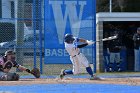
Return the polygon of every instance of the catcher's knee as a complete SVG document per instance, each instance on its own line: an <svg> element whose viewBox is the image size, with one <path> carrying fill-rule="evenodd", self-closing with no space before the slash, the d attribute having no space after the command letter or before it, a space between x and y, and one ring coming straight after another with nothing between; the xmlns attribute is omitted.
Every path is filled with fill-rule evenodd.
<svg viewBox="0 0 140 93"><path fill-rule="evenodd" d="M0 78L1 81L15 81L19 80L19 75L15 73L7 73L9 74L2 75Z"/></svg>
<svg viewBox="0 0 140 93"><path fill-rule="evenodd" d="M8 75L6 73L4 76L3 74L0 78L0 81L7 81L8 79Z"/></svg>

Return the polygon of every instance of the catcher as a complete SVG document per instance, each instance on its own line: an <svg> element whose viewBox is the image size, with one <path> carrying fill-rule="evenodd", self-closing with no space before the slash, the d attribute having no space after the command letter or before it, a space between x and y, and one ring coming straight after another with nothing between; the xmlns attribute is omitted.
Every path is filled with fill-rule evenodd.
<svg viewBox="0 0 140 93"><path fill-rule="evenodd" d="M22 71L25 71L33 75L37 78L41 77L40 76L40 72L38 68L34 68L33 70L30 70L27 68L18 64L15 60L15 52L11 50L8 50L6 51L4 56L0 57L0 81L15 81L19 80L19 75L17 73L13 73L9 72L12 67L15 67Z"/></svg>

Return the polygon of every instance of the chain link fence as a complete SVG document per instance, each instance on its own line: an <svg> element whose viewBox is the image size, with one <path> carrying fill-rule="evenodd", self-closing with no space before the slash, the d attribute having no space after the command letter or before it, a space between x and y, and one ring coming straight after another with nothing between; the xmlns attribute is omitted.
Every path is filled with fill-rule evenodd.
<svg viewBox="0 0 140 93"><path fill-rule="evenodd" d="M69 64L59 64L56 62L49 64L44 64L45 60L45 50L44 45L45 40L44 29L44 24L48 21L44 22L44 8L48 6L45 6L45 3L49 1L45 0L0 0L0 3L2 8L0 8L0 12L2 13L0 20L0 36L1 34L0 41L0 51L1 56L3 56L5 51L9 49L14 50L16 53L16 62L30 69L36 67L40 68L42 74L52 75L57 74L59 74L61 69L71 69L73 65ZM88 36L83 33L85 33L87 32L83 30L80 34L84 36L82 37L86 37ZM78 3L82 5L81 6L80 8L83 9L83 4L85 5L86 4L85 1L80 1L85 3L82 4L82 3ZM91 28L89 28L90 37L87 38L89 38L93 37L92 36ZM92 14L92 10L91 12L85 11L85 14ZM75 9L76 3L72 1L75 6L72 5L72 8ZM61 32L57 34L63 37L63 33L62 35ZM51 7L51 3L55 3L55 1L50 1L50 5ZM92 23L91 19L86 19ZM46 12L49 14L51 9ZM18 71L17 69L13 69L14 71ZM55 37L57 35L55 34L53 33ZM20 73L23 74L27 74L25 73ZM79 13L81 11L80 9Z"/></svg>
<svg viewBox="0 0 140 93"><path fill-rule="evenodd" d="M43 62L44 48L44 36L42 24L43 23L42 14L42 0L0 0L1 8L2 6L1 11L2 15L0 19L0 36L1 34L0 41L0 51L1 56L4 56L5 51L9 49L12 50L14 50L16 53L16 59L17 63L18 63L25 66L26 67L32 69L33 67L37 67L40 68L41 66L41 72L43 64L39 62ZM14 70L16 70L15 68Z"/></svg>
<svg viewBox="0 0 140 93"><path fill-rule="evenodd" d="M4 56L5 51L9 49L12 50L14 50L16 53L16 61L20 64L30 69L34 68L32 67L36 67L40 68L41 72L42 73L51 75L58 74L62 68L66 66L66 68L69 67L67 68L71 67L71 65L67 65L53 64L44 65L44 39L43 22L44 22L42 17L43 15L43 0L16 0L18 1L3 0L2 2L1 0L1 5L4 11L2 11L2 15L8 15L6 16L2 16L0 19L0 36L1 34L0 41L0 55L3 56ZM10 71L16 71L20 73L18 74L28 74L26 73L21 73L16 69L14 68Z"/></svg>

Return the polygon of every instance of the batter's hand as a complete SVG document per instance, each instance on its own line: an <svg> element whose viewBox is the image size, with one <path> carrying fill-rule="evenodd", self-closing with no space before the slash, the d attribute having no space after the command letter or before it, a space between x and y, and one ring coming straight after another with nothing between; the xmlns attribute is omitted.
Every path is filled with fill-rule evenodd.
<svg viewBox="0 0 140 93"><path fill-rule="evenodd" d="M94 43L91 39L90 42L88 39L87 41L88 45L91 45L95 43L95 41Z"/></svg>

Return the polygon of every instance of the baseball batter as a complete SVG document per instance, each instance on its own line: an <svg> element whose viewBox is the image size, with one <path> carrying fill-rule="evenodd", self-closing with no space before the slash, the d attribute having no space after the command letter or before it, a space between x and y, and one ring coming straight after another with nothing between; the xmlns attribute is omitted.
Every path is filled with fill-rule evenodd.
<svg viewBox="0 0 140 93"><path fill-rule="evenodd" d="M93 72L86 57L85 58L84 54L81 53L79 48L82 48L88 45L91 45L95 43L93 41L89 41L81 38L73 37L74 36L70 34L66 34L64 38L65 48L69 54L70 55L70 59L73 65L73 70L65 70L67 69L63 70L62 68L60 75L60 78L63 79L65 75L70 74L78 74L80 73L80 69L82 65L83 66L87 69L86 70L90 76L90 80L99 79L99 78L94 75L93 76ZM84 43L80 45L79 45L78 42Z"/></svg>
<svg viewBox="0 0 140 93"><path fill-rule="evenodd" d="M15 60L15 52L11 50L8 50L6 51L4 56L0 57L0 81L15 81L19 80L19 75L16 73L11 73L10 70L12 67L15 67L22 71L25 71L34 75L35 76L36 76L35 73L31 73L34 71L31 71L25 67L18 64Z"/></svg>

